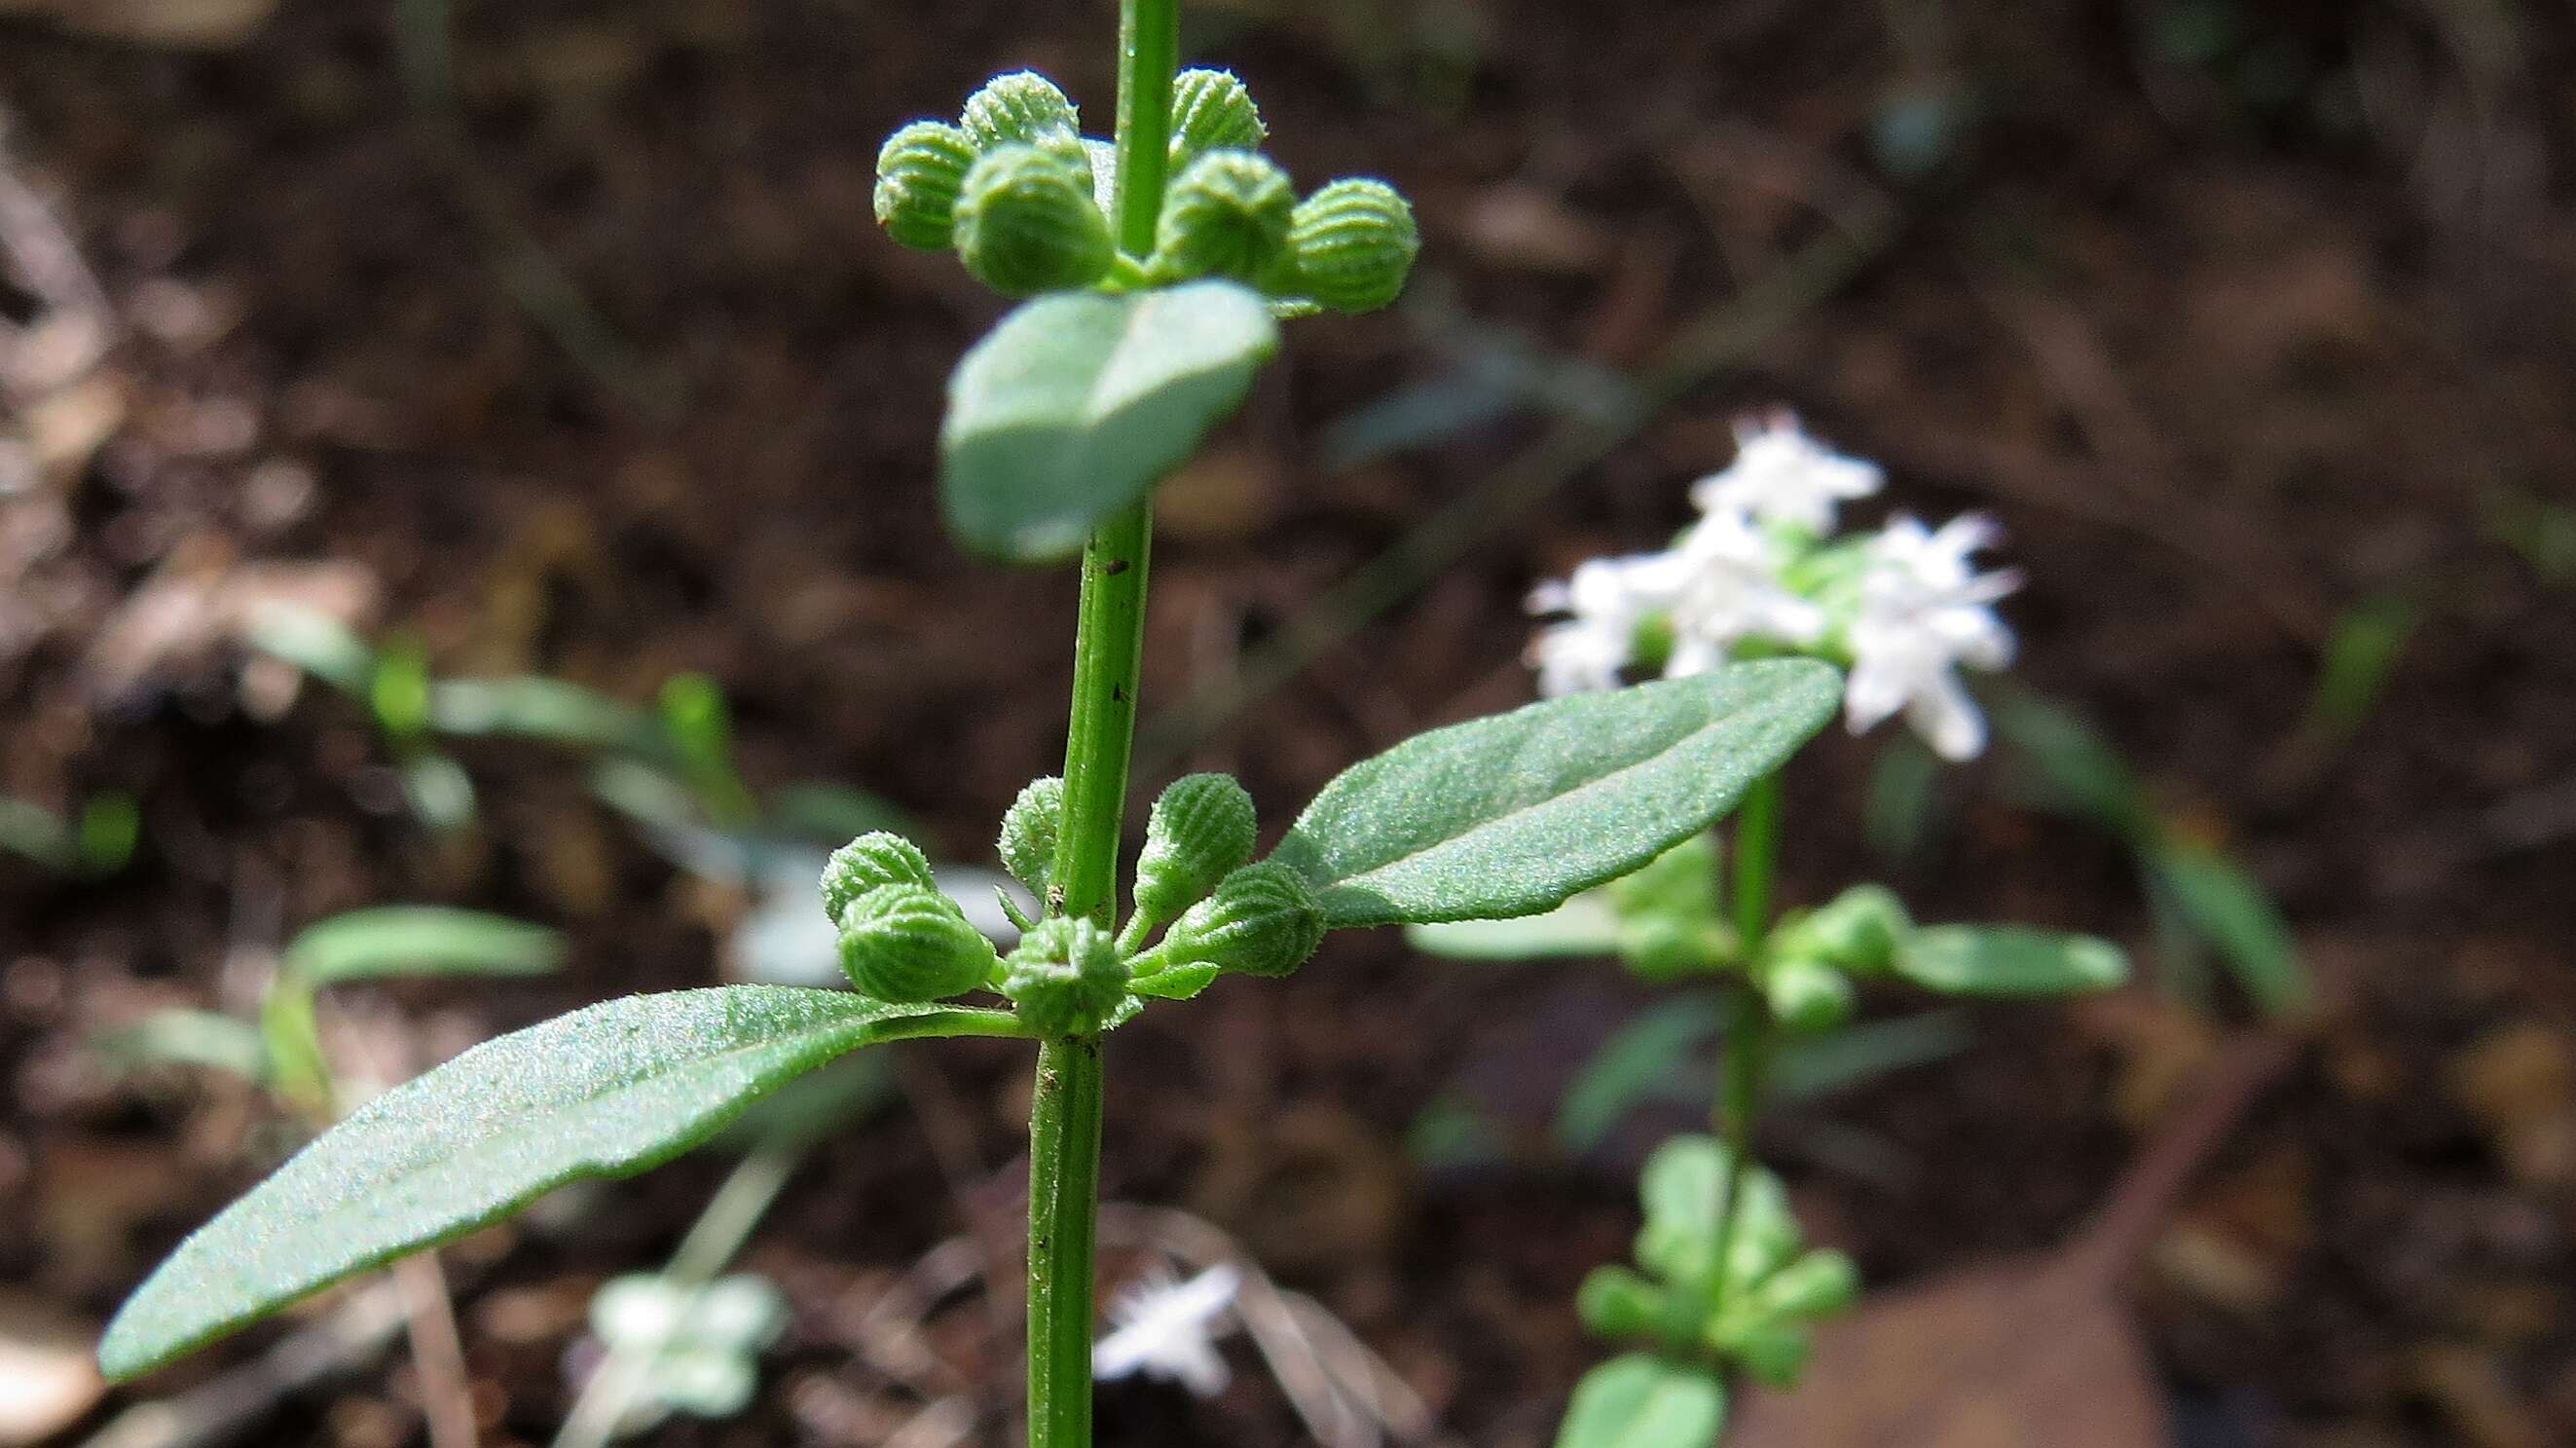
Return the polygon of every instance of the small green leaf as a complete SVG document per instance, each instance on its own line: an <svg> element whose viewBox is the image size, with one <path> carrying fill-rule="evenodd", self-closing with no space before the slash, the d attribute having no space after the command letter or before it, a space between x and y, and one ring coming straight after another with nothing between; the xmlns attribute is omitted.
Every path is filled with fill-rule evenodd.
<svg viewBox="0 0 2576 1448"><path fill-rule="evenodd" d="M2153 838L2157 831L2150 802L2131 769L2110 739L2068 707L2033 693L2013 691L1996 700L1991 713L1998 733L2035 771L2046 803L2093 820L2134 844Z"/></svg>
<svg viewBox="0 0 2576 1448"><path fill-rule="evenodd" d="M1427 954L1465 960L1502 961L1571 956L1609 956L1619 944L1619 919L1604 893L1588 891L1574 895L1554 909L1535 915L1499 920L1470 920L1406 926L1407 942Z"/></svg>
<svg viewBox="0 0 2576 1448"><path fill-rule="evenodd" d="M1977 995L2040 995L2077 993L2116 986L2128 978L2126 955L2116 946L2095 937L2051 932L2014 925L1945 925L1917 929L1901 944L1895 960L1896 973L1919 985L1945 993Z"/></svg>
<svg viewBox="0 0 2576 1448"><path fill-rule="evenodd" d="M416 905L369 908L329 917L305 929L289 945L284 956L288 967L313 986L394 976L479 975L515 976L547 973L557 968L562 958L562 938L551 929L482 912L441 906Z"/></svg>
<svg viewBox="0 0 2576 1448"><path fill-rule="evenodd" d="M2231 967L2244 989L2267 1014L2280 1015L2294 1011L2308 998L2308 982L2292 934L2266 890L2235 860L2215 849L2180 844L2165 846L2148 856L2149 875L2197 934L2214 946Z"/></svg>
<svg viewBox="0 0 2576 1448"><path fill-rule="evenodd" d="M244 640L253 648L278 658L353 697L365 699L377 667L376 650L342 621L321 611L294 604L272 602L257 609L244 626Z"/></svg>
<svg viewBox="0 0 2576 1448"><path fill-rule="evenodd" d="M1639 1014L1601 1047L1569 1083L1560 1101L1555 1123L1556 1140L1568 1152L1579 1154L1595 1149L1626 1114L1639 1103L1658 1098L1685 1071L1716 1033L1719 1017L1713 1001L1693 995L1664 1002Z"/></svg>
<svg viewBox="0 0 2576 1448"><path fill-rule="evenodd" d="M579 748L617 750L654 756L663 752L659 728L644 710L581 685L545 676L455 678L430 684L427 715L430 727L448 735L517 737Z"/></svg>
<svg viewBox="0 0 2576 1448"><path fill-rule="evenodd" d="M480 1045L359 1108L181 1245L121 1308L100 1346L100 1365L113 1378L133 1377L257 1319L320 1287L482 1226L577 1178L626 1175L658 1164L707 1139L756 1097L852 1048L900 1038L945 1035L1017 1036L1022 1028L1005 1012L932 1006L891 1006L842 991L774 986L733 986L625 998L588 1008Z"/></svg>
<svg viewBox="0 0 2576 1448"><path fill-rule="evenodd" d="M249 1022L218 1013L191 1009L165 1009L93 1039L92 1047L110 1067L123 1072L154 1064L177 1064L224 1071L257 1083L268 1075L268 1054L260 1030Z"/></svg>
<svg viewBox="0 0 2576 1448"><path fill-rule="evenodd" d="M1839 675L1811 659L1737 664L1692 677L1555 699L1422 734L1343 772L1306 808L1275 854L1315 883L1333 927L1521 917L1550 910L1577 892L1627 874L1728 813L1754 781L1771 772L1831 717L1839 701Z"/></svg>
<svg viewBox="0 0 2576 1448"><path fill-rule="evenodd" d="M1633 1352L1614 1358L1590 1370L1577 1386L1555 1442L1557 1448L1706 1448L1715 1443L1725 1423L1727 1395L1723 1384L1709 1367Z"/></svg>
<svg viewBox="0 0 2576 1448"><path fill-rule="evenodd" d="M1073 553L1096 524L1139 498L1188 456L1207 432L1241 403L1259 366L1276 351L1278 330L1259 294L1230 282L1202 282L1168 289L1116 295L1072 291L1043 296L1019 307L963 357L949 385L949 406L942 432L942 493L950 526L969 547L999 556L1036 561Z"/></svg>

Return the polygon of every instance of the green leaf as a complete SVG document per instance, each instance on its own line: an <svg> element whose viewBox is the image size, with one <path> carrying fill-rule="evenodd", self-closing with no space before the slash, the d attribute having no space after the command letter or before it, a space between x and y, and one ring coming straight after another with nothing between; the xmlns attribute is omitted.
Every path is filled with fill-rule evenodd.
<svg viewBox="0 0 2576 1448"><path fill-rule="evenodd" d="M286 966L314 986L395 976L477 975L519 976L548 973L560 964L563 946L559 934L551 929L482 912L441 906L416 905L369 908L329 917L305 929L286 947Z"/></svg>
<svg viewBox="0 0 2576 1448"><path fill-rule="evenodd" d="M1468 920L1406 926L1407 943L1428 954L1463 960L1503 961L1572 956L1606 956L1616 952L1619 936L1619 918L1605 894L1586 891L1541 914L1498 920Z"/></svg>
<svg viewBox="0 0 2576 1448"><path fill-rule="evenodd" d="M643 710L590 688L544 675L447 679L430 684L426 718L433 729L452 735L518 737L585 749L610 749L657 756L666 753L657 723Z"/></svg>
<svg viewBox="0 0 2576 1448"><path fill-rule="evenodd" d="M835 990L735 985L627 998L588 1008L480 1045L359 1108L181 1245L123 1306L100 1344L100 1364L111 1377L131 1377L233 1331L326 1284L474 1230L577 1178L629 1175L667 1160L714 1134L753 1098L853 1048L888 1040L935 1035L1017 1036L1021 1028L1006 1012L931 1006L894 1006Z"/></svg>
<svg viewBox="0 0 2576 1448"><path fill-rule="evenodd" d="M268 1075L268 1054L261 1031L249 1022L215 1012L175 1008L158 1011L130 1025L101 1034L92 1041L92 1047L113 1070L128 1071L154 1064L184 1065L224 1071L257 1083Z"/></svg>
<svg viewBox="0 0 2576 1448"><path fill-rule="evenodd" d="M1707 674L1555 699L1422 734L1343 772L1306 808L1275 854L1315 884L1332 927L1521 917L1550 910L1577 892L1627 874L1728 813L1754 781L1775 769L1833 715L1839 699L1839 676L1831 667L1808 659L1731 665Z"/></svg>
<svg viewBox="0 0 2576 1448"><path fill-rule="evenodd" d="M1909 1016L1863 1022L1817 1037L1782 1042L1771 1064L1771 1091L1781 1101L1807 1100L1864 1083L1888 1073L1949 1058L1973 1044L1974 1037L1964 1013L1952 1008Z"/></svg>
<svg viewBox="0 0 2576 1448"><path fill-rule="evenodd" d="M1991 714L1998 733L2036 772L2050 804L2090 818L2134 844L2152 839L2158 831L2150 804L2136 777L2109 738L2067 707L2036 694L2014 691L1996 700Z"/></svg>
<svg viewBox="0 0 2576 1448"><path fill-rule="evenodd" d="M2194 931L2218 950L2249 994L2266 1013L2278 1015L2296 1010L2308 998L2308 981L2291 932L2267 892L2241 865L2218 850L2186 845L2168 845L2149 856L2150 876Z"/></svg>
<svg viewBox="0 0 2576 1448"><path fill-rule="evenodd" d="M1557 1448L1706 1448L1715 1443L1726 1419L1726 1390L1714 1371L1703 1365L1677 1362L1642 1352L1616 1357L1590 1370L1577 1386L1555 1442Z"/></svg>
<svg viewBox="0 0 2576 1448"><path fill-rule="evenodd" d="M971 548L1004 557L1037 561L1073 553L1097 523L1134 502L1190 455L1207 432L1241 403L1259 366L1276 351L1278 329L1259 295L1239 285L1213 281L1129 294L1057 293L1024 303L964 356L952 378L942 436L942 492L950 527Z"/></svg>
<svg viewBox="0 0 2576 1448"><path fill-rule="evenodd" d="M1926 988L1958 995L2039 995L2075 993L2113 987L2127 980L2127 956L2116 946L2095 937L2052 932L2015 925L1946 925L1920 928L1900 943L1894 964L1898 974Z"/></svg>
<svg viewBox="0 0 2576 1448"><path fill-rule="evenodd" d="M336 617L301 605L273 602L257 609L244 628L244 637L249 646L283 660L352 697L366 699L377 667L376 650Z"/></svg>
<svg viewBox="0 0 2576 1448"><path fill-rule="evenodd" d="M1598 1146L1625 1115L1643 1101L1661 1098L1716 1033L1719 1015L1714 1002L1694 995L1667 1001L1645 1010L1602 1045L1568 1085L1560 1101L1555 1123L1556 1140L1568 1153L1582 1154ZM1705 1088L1705 1078L1694 1083Z"/></svg>

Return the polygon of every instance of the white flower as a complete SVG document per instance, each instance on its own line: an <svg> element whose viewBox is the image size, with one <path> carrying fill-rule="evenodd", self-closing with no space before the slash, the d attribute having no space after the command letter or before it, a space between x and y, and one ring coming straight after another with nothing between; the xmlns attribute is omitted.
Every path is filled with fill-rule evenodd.
<svg viewBox="0 0 2576 1448"><path fill-rule="evenodd" d="M1766 418L1748 418L1737 423L1738 453L1728 467L1695 483L1690 496L1703 511L1713 514L1731 511L1747 514L1764 525L1796 527L1820 538L1833 532L1839 503L1875 494L1884 482L1883 470L1873 463L1833 452L1803 432L1793 415L1782 410Z"/></svg>
<svg viewBox="0 0 2576 1448"><path fill-rule="evenodd" d="M1953 671L1960 663L1991 672L2009 665L2014 652L2014 636L1989 605L2020 586L2015 571L1978 574L1968 555L1997 541L2000 529L1984 515L1968 513L1931 532L1913 517L1900 515L1866 545L1868 560L1849 636L1853 659L1846 690L1847 724L1853 734L1861 733L1902 710L1909 724L1941 757L1958 762L1981 753L1986 739L1985 721Z"/></svg>
<svg viewBox="0 0 2576 1448"><path fill-rule="evenodd" d="M1156 1269L1120 1294L1108 1311L1116 1330L1094 1345L1093 1374L1097 1380L1113 1380L1140 1371L1153 1378L1179 1382L1200 1397L1210 1397L1225 1388L1229 1370L1216 1350L1212 1326L1230 1305L1242 1281L1239 1269L1221 1262L1182 1282L1167 1270Z"/></svg>
<svg viewBox="0 0 2576 1448"><path fill-rule="evenodd" d="M1800 646L1814 643L1824 632L1825 616L1815 603L1788 589L1780 582L1784 545L1760 531L1744 513L1729 509L1712 513L1685 533L1673 553L1681 560L1680 589L1669 611L1674 641L1665 676L1678 677L1709 671L1727 662L1734 644L1750 636Z"/></svg>
<svg viewBox="0 0 2576 1448"><path fill-rule="evenodd" d="M1529 594L1528 607L1534 613L1572 615L1541 630L1531 643L1528 660L1537 671L1539 692L1548 697L1617 687L1621 670L1633 661L1636 636L1641 625L1670 612L1682 594L1688 564L1676 553L1658 553L1588 560L1577 567L1567 581L1542 583Z"/></svg>

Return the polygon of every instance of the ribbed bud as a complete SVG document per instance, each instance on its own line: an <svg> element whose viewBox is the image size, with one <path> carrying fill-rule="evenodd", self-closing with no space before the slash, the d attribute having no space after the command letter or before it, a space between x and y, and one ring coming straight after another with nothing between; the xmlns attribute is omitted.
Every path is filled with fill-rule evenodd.
<svg viewBox="0 0 2576 1448"><path fill-rule="evenodd" d="M1803 918L1783 925L1776 944L1783 953L1812 957L1860 974L1882 973L1890 967L1899 946L1914 928L1909 912L1893 893L1879 885L1854 886Z"/></svg>
<svg viewBox="0 0 2576 1448"><path fill-rule="evenodd" d="M1576 1301L1579 1320L1593 1335L1615 1339L1655 1337L1664 1333L1669 1294L1630 1269L1614 1264L1594 1268L1580 1283Z"/></svg>
<svg viewBox="0 0 2576 1448"><path fill-rule="evenodd" d="M1033 1029L1050 1036L1087 1034L1103 1028L1124 1002L1131 970L1109 934L1088 919L1059 917L1040 922L1007 957L1002 989Z"/></svg>
<svg viewBox="0 0 2576 1448"><path fill-rule="evenodd" d="M1301 291L1321 305L1345 313L1367 312L1391 303L1401 291L1419 248L1419 235L1410 205L1392 187L1371 178L1344 178L1320 188L1295 208L1289 242Z"/></svg>
<svg viewBox="0 0 2576 1448"><path fill-rule="evenodd" d="M985 983L998 958L990 942L965 919L958 905L933 889L907 882L878 885L855 898L841 916L838 942L843 968L861 994L891 1002L932 1001L960 994Z"/></svg>
<svg viewBox="0 0 2576 1448"><path fill-rule="evenodd" d="M959 123L980 149L988 151L1012 143L1046 146L1062 137L1079 137L1078 109L1052 81L1030 70L996 75L967 99Z"/></svg>
<svg viewBox="0 0 2576 1448"><path fill-rule="evenodd" d="M1854 991L1847 977L1832 965L1803 955L1774 958L1763 972L1762 985L1771 1013L1791 1029L1804 1032L1825 1031L1850 1019L1854 1005Z"/></svg>
<svg viewBox="0 0 2576 1448"><path fill-rule="evenodd" d="M1188 69L1174 78L1170 153L1176 170L1204 153L1218 149L1257 150L1268 133L1247 88L1233 73L1219 69Z"/></svg>
<svg viewBox="0 0 2576 1448"><path fill-rule="evenodd" d="M1049 291L1079 288L1097 280L1109 267L1114 249L1105 218L1095 203L1088 178L1060 156L1028 144L1009 144L987 151L969 171L954 211L954 241L967 268L994 290L1014 299Z"/></svg>
<svg viewBox="0 0 2576 1448"><path fill-rule="evenodd" d="M900 883L936 890L932 869L923 853L907 839L886 831L874 831L856 838L830 855L821 877L821 892L826 916L837 924L852 902L868 891L882 885Z"/></svg>
<svg viewBox="0 0 2576 1448"><path fill-rule="evenodd" d="M1024 787L1005 814L997 843L998 853L1009 873L1043 900L1051 884L1057 854L1064 795L1063 780L1050 775L1033 781Z"/></svg>
<svg viewBox="0 0 2576 1448"><path fill-rule="evenodd" d="M1266 861L1236 869L1219 882L1211 896L1193 906L1172 925L1157 950L1169 964L1209 963L1224 971L1271 976L1287 975L1314 953L1326 929L1324 915L1307 880L1282 864Z"/></svg>
<svg viewBox="0 0 2576 1448"><path fill-rule="evenodd" d="M879 154L874 204L876 218L894 240L905 246L927 250L946 250L952 243L954 209L966 176L979 154L969 136L955 127L927 120L904 126L887 139Z"/></svg>
<svg viewBox="0 0 2576 1448"><path fill-rule="evenodd" d="M1249 794L1229 775L1206 773L1185 776L1168 785L1152 805L1133 892L1137 911L1155 922L1169 921L1206 896L1222 878L1251 859L1256 840L1255 808Z"/></svg>
<svg viewBox="0 0 2576 1448"><path fill-rule="evenodd" d="M1296 201L1292 182L1276 164L1250 150L1213 150L1192 161L1170 184L1159 220L1151 269L1159 281L1212 276L1251 281L1286 253Z"/></svg>

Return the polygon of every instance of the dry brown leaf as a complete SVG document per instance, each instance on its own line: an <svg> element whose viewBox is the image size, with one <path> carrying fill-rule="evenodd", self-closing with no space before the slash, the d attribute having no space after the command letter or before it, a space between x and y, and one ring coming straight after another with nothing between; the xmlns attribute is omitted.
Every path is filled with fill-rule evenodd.
<svg viewBox="0 0 2576 1448"><path fill-rule="evenodd" d="M1883 1297L1820 1331L1815 1361L1795 1393L1749 1393L1729 1441L1733 1448L2139 1448L2161 1448L2167 1441L2162 1403L2146 1351L2112 1292L2081 1264L2050 1258L1979 1269L1917 1290Z"/></svg>
<svg viewBox="0 0 2576 1448"><path fill-rule="evenodd" d="M2539 1023L2521 1023L2494 1030L2454 1056L2444 1071L2450 1091L2477 1120L2515 1178L2530 1184L2555 1187L2576 1179L2576 1042L2560 1031Z"/></svg>
<svg viewBox="0 0 2576 1448"><path fill-rule="evenodd" d="M276 0L0 0L0 15L35 15L75 31L151 45L216 48L239 44L265 23L276 8Z"/></svg>

